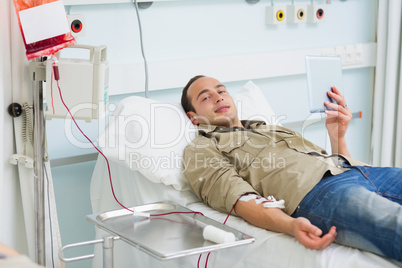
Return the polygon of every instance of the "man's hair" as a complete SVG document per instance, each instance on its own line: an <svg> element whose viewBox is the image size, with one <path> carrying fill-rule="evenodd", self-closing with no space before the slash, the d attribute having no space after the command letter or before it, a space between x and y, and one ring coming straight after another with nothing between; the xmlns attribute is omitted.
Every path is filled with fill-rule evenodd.
<svg viewBox="0 0 402 268"><path fill-rule="evenodd" d="M181 104L185 112L186 113L190 111L196 112L195 109L191 103L191 100L188 98L187 93L189 88L192 84L193 83L200 78L205 77L204 75L197 75L190 79L185 87L183 88L181 100Z"/></svg>

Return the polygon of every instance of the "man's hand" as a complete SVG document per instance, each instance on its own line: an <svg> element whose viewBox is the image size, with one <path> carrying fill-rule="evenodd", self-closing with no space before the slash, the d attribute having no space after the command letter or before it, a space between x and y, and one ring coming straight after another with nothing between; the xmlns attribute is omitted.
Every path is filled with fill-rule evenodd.
<svg viewBox="0 0 402 268"><path fill-rule="evenodd" d="M330 245L335 240L337 233L335 227L332 227L328 233L321 237L322 231L317 227L311 224L309 220L305 218L300 217L295 219L293 228L294 234L293 234L296 238L305 248L310 249L324 249Z"/></svg>
<svg viewBox="0 0 402 268"><path fill-rule="evenodd" d="M246 202L242 201L238 201L235 206L235 212L252 225L272 231L283 233L293 236L305 247L309 249L324 249L330 245L334 241L337 234L335 227L332 227L328 233L321 237L322 231L317 227L311 224L309 220L301 217L297 218L293 218L285 213L281 209L275 208L264 208L262 204L256 204L255 200L251 200Z"/></svg>
<svg viewBox="0 0 402 268"><path fill-rule="evenodd" d="M346 143L345 137L350 121L352 118L352 114L349 108L347 107L346 102L343 96L337 88L333 87L333 91L328 91L328 96L334 99L338 104L327 102L325 102L325 106L334 110L326 110L325 112L327 115L326 125L328 132L330 138L331 144L332 153L342 154L346 156L350 156Z"/></svg>

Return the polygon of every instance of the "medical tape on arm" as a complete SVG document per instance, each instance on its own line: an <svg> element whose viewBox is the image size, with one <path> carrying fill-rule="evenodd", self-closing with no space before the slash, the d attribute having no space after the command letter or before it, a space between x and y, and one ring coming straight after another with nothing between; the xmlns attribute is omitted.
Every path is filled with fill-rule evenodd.
<svg viewBox="0 0 402 268"><path fill-rule="evenodd" d="M239 198L239 201L242 201L247 202L251 200L254 200L256 203L258 205L262 203L265 208L277 208L284 209L285 207L285 202L286 201L282 200L277 201L273 196L269 196L266 198L260 196L255 194L247 194L249 195L244 195Z"/></svg>

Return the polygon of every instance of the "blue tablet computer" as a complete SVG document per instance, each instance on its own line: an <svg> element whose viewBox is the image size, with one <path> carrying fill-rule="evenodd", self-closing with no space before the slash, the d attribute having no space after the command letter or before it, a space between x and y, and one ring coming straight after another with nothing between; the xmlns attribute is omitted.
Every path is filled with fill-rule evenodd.
<svg viewBox="0 0 402 268"><path fill-rule="evenodd" d="M325 101L336 103L336 101L329 97L327 93L334 85L343 95L342 74L342 66L340 57L330 56L313 56L307 55L305 58L306 66L307 80L307 84L309 103L309 108L311 113L323 113L327 108L324 104Z"/></svg>

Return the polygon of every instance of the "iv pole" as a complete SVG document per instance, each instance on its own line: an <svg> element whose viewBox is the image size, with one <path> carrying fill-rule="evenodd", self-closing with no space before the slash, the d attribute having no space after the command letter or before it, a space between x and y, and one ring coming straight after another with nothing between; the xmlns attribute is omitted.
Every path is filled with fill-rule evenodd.
<svg viewBox="0 0 402 268"><path fill-rule="evenodd" d="M34 152L34 200L35 218L36 232L35 236L36 256L35 260L40 265L45 266L45 213L44 190L44 171L43 167L44 155L44 129L45 125L43 107L43 83L46 79L46 67L42 57L30 61L30 72L33 85L33 97L34 131L34 142L33 146Z"/></svg>

